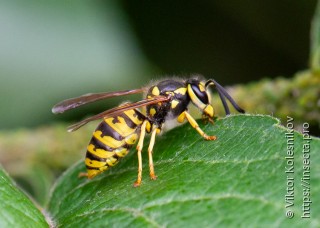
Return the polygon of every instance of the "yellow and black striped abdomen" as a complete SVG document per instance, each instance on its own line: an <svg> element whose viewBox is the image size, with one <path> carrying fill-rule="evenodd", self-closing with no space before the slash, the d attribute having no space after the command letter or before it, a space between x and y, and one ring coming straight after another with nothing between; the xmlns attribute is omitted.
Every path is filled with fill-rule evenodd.
<svg viewBox="0 0 320 228"><path fill-rule="evenodd" d="M137 110L131 110L125 111L118 116L106 118L102 121L94 132L91 140L87 148L85 163L87 168L87 172L88 178L92 178L98 174L117 164L120 158L124 157L128 153L130 149L137 141L139 137L140 129L144 119L144 116Z"/></svg>

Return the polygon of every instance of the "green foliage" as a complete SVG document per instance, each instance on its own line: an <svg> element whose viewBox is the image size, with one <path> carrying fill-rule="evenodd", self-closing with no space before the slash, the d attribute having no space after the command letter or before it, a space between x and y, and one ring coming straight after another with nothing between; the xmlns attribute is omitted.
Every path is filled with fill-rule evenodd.
<svg viewBox="0 0 320 228"><path fill-rule="evenodd" d="M47 127L41 127L34 129L23 129L8 131L0 131L0 162L13 179L37 201L42 206L48 198L49 191L54 182L69 166L83 157L85 142L89 140L91 132L94 127L89 125L74 134L67 134L65 124L57 124Z"/></svg>
<svg viewBox="0 0 320 228"><path fill-rule="evenodd" d="M176 227L195 226L213 226L234 227L240 224L245 227L252 226L286 227L293 225L297 227L319 227L320 221L316 215L320 213L319 197L320 193L320 165L320 155L313 152L320 151L320 141L317 137L310 140L311 177L309 182L311 190L311 219L301 219L303 194L301 183L303 168L302 153L304 141L302 133L294 132L294 167L295 191L294 206L288 208L295 212L295 217L290 219L285 216L285 197L287 185L287 174L285 173L287 150L286 128L280 126L277 119L268 116L236 115L217 120L215 124L200 125L205 132L218 137L217 141L204 141L189 124L174 129L157 138L154 150L155 171L159 178L153 182L148 176L147 155L144 148L144 157L143 184L138 188L131 187L137 176L137 161L134 149L116 166L93 179L78 178L78 173L86 170L82 160L70 168L59 178L51 192L46 209L54 224L65 227L108 226L122 227L129 226L157 227L172 226ZM4 171L0 171L0 227L7 227L11 225L17 226L44 227L48 226L42 214L32 203L10 180Z"/></svg>
<svg viewBox="0 0 320 228"><path fill-rule="evenodd" d="M188 125L177 128L157 139L154 151L155 170L159 178L155 181L149 180L146 152L144 158L143 184L138 188L132 187L137 171L136 155L133 151L115 167L92 180L78 179L78 173L85 170L83 162L77 164L71 168L57 181L48 205L48 209L57 224L68 227L107 226L123 227L128 226L145 226L154 227L173 226L177 227L190 226L226 226L233 227L239 224L246 226L284 226L292 224L298 225L319 226L320 220L315 215L320 213L320 203L312 204L311 219L301 219L302 190L300 184L300 180L302 173L302 134L295 132L295 204L292 210L297 214L292 220L285 217L286 174L285 173L287 146L285 135L286 129L279 126L276 119L265 116L238 115L225 118L217 121L214 126L210 125L202 126L206 133L218 135L217 141L205 141ZM319 199L320 167L315 165L320 162L320 154L312 154L312 166L311 183L312 195L314 202ZM313 138L311 144L311 151L314 152L320 149L320 140Z"/></svg>
<svg viewBox="0 0 320 228"><path fill-rule="evenodd" d="M48 227L48 225L43 214L39 210L33 203L25 194L21 192L4 171L0 165L0 223L0 227Z"/></svg>
<svg viewBox="0 0 320 228"><path fill-rule="evenodd" d="M296 128L301 130L303 123L308 122L312 131L312 135L320 136L320 102L319 98L320 90L320 75L314 71L310 70L307 70L302 72L297 73L292 79L278 78L272 80L266 79L248 84L235 86L229 89L230 94L236 99L241 107L245 109L247 113L256 113L269 115L273 115L280 119L285 122L288 115L295 119ZM216 102L215 107L219 107L220 104L218 95L215 94L213 97ZM218 108L219 114L223 114L223 107Z"/></svg>

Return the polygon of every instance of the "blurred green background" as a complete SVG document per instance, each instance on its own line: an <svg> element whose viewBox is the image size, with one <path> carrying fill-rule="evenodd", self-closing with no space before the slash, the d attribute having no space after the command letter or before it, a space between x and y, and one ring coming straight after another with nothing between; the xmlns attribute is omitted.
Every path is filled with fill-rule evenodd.
<svg viewBox="0 0 320 228"><path fill-rule="evenodd" d="M182 3L177 1L46 1L33 0L31 1L0 1L0 92L0 129L9 129L38 126L64 120L78 119L86 115L104 110L109 106L115 105L123 99L115 99L86 107L58 116L51 114L51 107L58 101L90 92L96 92L135 88L145 84L150 80L166 75L188 75L199 72L208 78L212 77L224 85L252 81L264 77L274 77L278 76L291 77L296 71L308 68L309 52L309 37L311 19L315 9L316 1L252 1L190 1Z"/></svg>

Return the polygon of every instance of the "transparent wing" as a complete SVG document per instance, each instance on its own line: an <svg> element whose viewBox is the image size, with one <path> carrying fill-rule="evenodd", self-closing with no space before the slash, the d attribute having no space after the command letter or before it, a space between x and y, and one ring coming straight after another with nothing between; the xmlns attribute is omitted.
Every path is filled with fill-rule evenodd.
<svg viewBox="0 0 320 228"><path fill-rule="evenodd" d="M79 97L68 99L58 103L52 109L53 114L62 113L68 110L73 109L86 104L89 103L108 98L112 97L119 96L134 94L140 93L144 92L146 88L140 88L142 89L137 89L120 91L112 92L94 93L86 94Z"/></svg>
<svg viewBox="0 0 320 228"><path fill-rule="evenodd" d="M112 117L120 114L127 110L129 110L149 105L161 102L168 102L171 98L171 96L159 96L149 99L145 99L137 102L125 104L114 108L110 109L98 114L85 119L79 122L68 127L68 131L70 132L74 131L78 129L89 122L92 121L103 118Z"/></svg>

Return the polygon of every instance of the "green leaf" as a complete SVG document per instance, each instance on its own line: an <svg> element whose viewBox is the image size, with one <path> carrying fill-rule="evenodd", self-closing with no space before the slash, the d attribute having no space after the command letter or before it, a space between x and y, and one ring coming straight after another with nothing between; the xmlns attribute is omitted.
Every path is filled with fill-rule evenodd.
<svg viewBox="0 0 320 228"><path fill-rule="evenodd" d="M320 140L315 138L310 139L311 163L311 177L308 182L312 193L311 218L307 219L301 219L303 193L301 183L303 165L302 160L303 144L307 142L300 133L294 131L294 174L285 173L288 159L286 134L288 130L280 126L276 118L264 116L237 115L218 120L215 124L200 125L206 133L215 135L219 138L215 141L204 141L189 124L174 129L157 138L154 150L155 171L159 178L155 181L149 180L146 148L148 144L146 141L143 156L144 165L143 176L143 184L138 188L131 187L136 178L137 170L137 161L134 150L116 166L92 180L78 178L78 173L84 171L83 161L74 165L58 180L53 190L48 206L48 210L54 218L57 225L65 227L85 227L89 225L95 227L128 227L195 227L221 226L230 227L242 226L247 227L285 227L290 225L314 227L319 227L320 205L319 201L320 181L320 155L316 153L320 148ZM286 203L285 198L287 183L287 176L294 177L294 206L285 208ZM285 216L286 211L290 209L296 214L291 220Z"/></svg>
<svg viewBox="0 0 320 228"><path fill-rule="evenodd" d="M46 221L44 215L40 211L28 197L18 189L16 185L12 181L2 168L0 165L0 223L0 227L50 227Z"/></svg>

